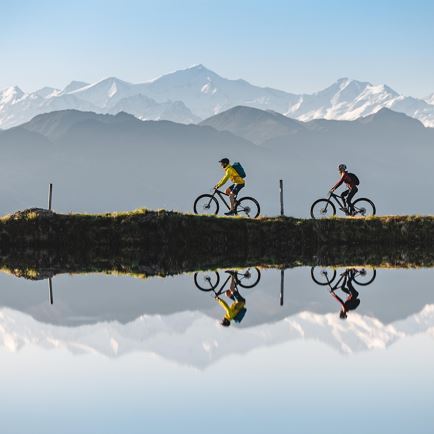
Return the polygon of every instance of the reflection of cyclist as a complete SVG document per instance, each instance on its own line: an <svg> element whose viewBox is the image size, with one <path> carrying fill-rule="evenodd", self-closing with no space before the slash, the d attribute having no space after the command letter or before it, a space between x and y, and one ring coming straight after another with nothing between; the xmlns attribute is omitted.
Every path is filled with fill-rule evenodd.
<svg viewBox="0 0 434 434"><path fill-rule="evenodd" d="M344 302L335 292L336 288L331 290L330 292L335 299L341 304L341 310L339 314L341 319L347 319L347 312L351 310L355 310L359 306L360 302L359 297L358 299L359 293L355 289L352 283L355 273L354 269L346 270L343 283L340 289L348 295Z"/></svg>
<svg viewBox="0 0 434 434"><path fill-rule="evenodd" d="M349 213L352 214L354 210L352 203L352 199L358 190L355 179L348 173L346 164L340 164L338 167L339 172L341 177L337 183L331 188L330 192L334 192L344 182L348 188L340 195L344 203L344 206L348 205Z"/></svg>
<svg viewBox="0 0 434 434"><path fill-rule="evenodd" d="M231 165L228 158L224 158L219 161L222 167L225 171L225 174L221 180L216 184L215 189L217 189L226 183L230 179L233 184L226 189L225 193L229 195L231 207L229 212L225 213L225 215L235 215L235 199L240 190L245 186L245 181Z"/></svg>
<svg viewBox="0 0 434 434"><path fill-rule="evenodd" d="M225 311L225 315L221 322L221 325L226 327L230 326L232 320L239 323L243 319L247 309L245 307L245 300L238 291L235 273L231 271L231 281L230 288L226 291L225 295L233 301L230 306L222 299L218 296L217 294L215 298Z"/></svg>

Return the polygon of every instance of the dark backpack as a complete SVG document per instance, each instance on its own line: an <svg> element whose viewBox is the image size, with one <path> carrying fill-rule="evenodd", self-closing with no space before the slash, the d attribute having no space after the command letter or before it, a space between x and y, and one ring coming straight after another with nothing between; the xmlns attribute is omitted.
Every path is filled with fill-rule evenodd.
<svg viewBox="0 0 434 434"><path fill-rule="evenodd" d="M238 162L234 162L232 165L232 166L241 178L245 178L246 177L246 173L244 169L240 163Z"/></svg>
<svg viewBox="0 0 434 434"><path fill-rule="evenodd" d="M353 173L348 173L348 175L353 181L353 182L356 186L360 184L359 178Z"/></svg>

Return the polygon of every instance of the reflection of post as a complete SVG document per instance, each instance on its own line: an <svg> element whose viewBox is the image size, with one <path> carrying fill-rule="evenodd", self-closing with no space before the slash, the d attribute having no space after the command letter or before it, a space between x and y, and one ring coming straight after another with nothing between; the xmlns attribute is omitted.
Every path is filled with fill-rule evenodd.
<svg viewBox="0 0 434 434"><path fill-rule="evenodd" d="M280 305L283 306L284 298L284 269L281 269L281 280L280 297Z"/></svg>
<svg viewBox="0 0 434 434"><path fill-rule="evenodd" d="M52 278L49 278L49 296L50 304L53 305L53 295L52 282Z"/></svg>

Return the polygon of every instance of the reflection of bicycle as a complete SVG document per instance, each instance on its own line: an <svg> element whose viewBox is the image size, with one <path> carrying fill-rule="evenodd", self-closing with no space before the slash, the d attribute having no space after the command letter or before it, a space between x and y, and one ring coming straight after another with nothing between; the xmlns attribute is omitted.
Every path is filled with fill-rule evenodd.
<svg viewBox="0 0 434 434"><path fill-rule="evenodd" d="M336 193L331 192L328 198L320 199L314 202L311 207L310 213L312 218L314 219L331 217L336 215L336 207L331 198L338 204L338 209L344 212L348 216L360 216L364 217L369 216L374 216L376 213L376 208L374 204L370 199L364 198L360 198L351 203L352 204L354 211L352 212L347 208L341 196L334 194Z"/></svg>
<svg viewBox="0 0 434 434"><path fill-rule="evenodd" d="M204 194L197 197L194 203L194 212L197 214L218 214L220 206L216 196L217 195L229 211L230 209L230 204L225 200L225 196L229 196L227 194L217 189L211 194ZM258 217L260 212L260 206L256 199L252 197L244 197L236 201L235 210L235 214L247 217L254 218Z"/></svg>
<svg viewBox="0 0 434 434"><path fill-rule="evenodd" d="M371 284L376 279L376 270L368 268L352 268L344 270L339 276L338 280L334 284L337 274L336 268L327 268L316 266L311 268L311 277L314 282L319 285L324 286L333 284L333 289L339 289L345 281L345 277L350 277L352 281L361 286L366 286Z"/></svg>
<svg viewBox="0 0 434 434"><path fill-rule="evenodd" d="M259 268L253 267L255 268L250 268L240 271L227 270L228 275L221 287L217 292L215 290L218 286L220 282L220 273L207 271L196 272L194 275L194 282L197 288L204 292L214 291L217 296L221 294L231 277L234 276L236 280L236 285L245 288L252 288L258 284L261 278L261 274Z"/></svg>

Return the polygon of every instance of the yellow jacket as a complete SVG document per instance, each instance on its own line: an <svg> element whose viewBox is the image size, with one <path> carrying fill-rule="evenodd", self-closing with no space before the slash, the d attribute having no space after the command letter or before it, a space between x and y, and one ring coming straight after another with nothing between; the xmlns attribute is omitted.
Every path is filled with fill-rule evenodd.
<svg viewBox="0 0 434 434"><path fill-rule="evenodd" d="M222 306L226 313L225 318L229 320L230 321L234 319L242 309L245 305L245 301L237 301L233 302L230 306L223 300L219 298L217 298L218 303Z"/></svg>
<svg viewBox="0 0 434 434"><path fill-rule="evenodd" d="M227 165L225 169L225 174L221 180L220 180L216 186L216 188L218 188L225 184L228 180L229 179L235 184L240 184L244 185L245 183L244 179L243 179L231 165Z"/></svg>

